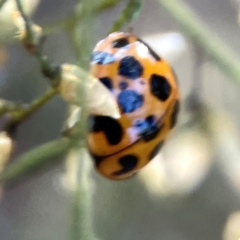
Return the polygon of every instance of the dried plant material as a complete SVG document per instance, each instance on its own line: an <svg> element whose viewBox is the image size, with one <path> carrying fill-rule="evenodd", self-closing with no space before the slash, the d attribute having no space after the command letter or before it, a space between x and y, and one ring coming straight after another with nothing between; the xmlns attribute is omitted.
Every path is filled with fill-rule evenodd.
<svg viewBox="0 0 240 240"><path fill-rule="evenodd" d="M163 154L157 156L152 163L140 172L140 177L151 192L156 195L160 194L167 195L182 195L187 194L195 190L205 178L206 174L207 174L211 164L212 155L210 142L204 133L196 129L184 131L174 136L174 138L169 141L163 149Z"/></svg>
<svg viewBox="0 0 240 240"><path fill-rule="evenodd" d="M75 105L80 106L84 103L81 97L82 93L86 95L86 100L88 112L92 114L110 116L114 118L119 118L120 116L119 108L115 99L108 89L97 79L92 76L80 68L74 65L64 64L62 67L62 73L59 90L62 97L68 102ZM83 92L83 81L86 80L85 88L87 92Z"/></svg>
<svg viewBox="0 0 240 240"><path fill-rule="evenodd" d="M239 212L235 212L230 215L227 220L225 226L223 233L223 240L239 240L240 238L240 212L238 211Z"/></svg>
<svg viewBox="0 0 240 240"><path fill-rule="evenodd" d="M14 22L12 18L12 13L17 10L16 4L15 0L8 0L2 7L0 11L0 24L1 28L0 43L9 43L9 41L13 41L14 40L13 35L14 37L14 32L16 29L15 23ZM27 15L31 15L35 10L38 5L39 1L40 0L21 0L22 4Z"/></svg>
<svg viewBox="0 0 240 240"><path fill-rule="evenodd" d="M6 132L0 132L0 173L2 172L6 164L10 157L11 152L13 147L13 143L11 138L10 138ZM0 185L0 198L2 195L3 187L4 186Z"/></svg>

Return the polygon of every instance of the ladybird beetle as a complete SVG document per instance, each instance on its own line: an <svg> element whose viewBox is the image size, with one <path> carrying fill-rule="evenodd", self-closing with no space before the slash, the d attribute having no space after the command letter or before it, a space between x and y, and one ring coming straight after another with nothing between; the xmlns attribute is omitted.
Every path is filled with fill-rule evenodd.
<svg viewBox="0 0 240 240"><path fill-rule="evenodd" d="M176 78L172 69L166 61L158 56L148 45L131 33L115 32L99 42L95 47L92 54L91 65L91 73L101 81L111 92L117 101L121 114L120 118L116 119L106 116L89 115L89 134L88 139L89 151L92 157L95 161L96 167L101 174L110 179L118 180L127 178L131 176L153 159L162 147L167 136L170 131L175 125L177 120L179 109L179 90Z"/></svg>

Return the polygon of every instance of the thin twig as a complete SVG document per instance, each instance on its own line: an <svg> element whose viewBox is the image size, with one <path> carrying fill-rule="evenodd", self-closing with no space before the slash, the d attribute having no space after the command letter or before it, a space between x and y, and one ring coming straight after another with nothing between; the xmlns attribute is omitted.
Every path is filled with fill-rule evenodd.
<svg viewBox="0 0 240 240"><path fill-rule="evenodd" d="M236 83L240 86L240 62L238 57L216 36L197 18L196 19L196 14L191 11L186 4L185 4L180 0L157 0L171 15L181 26L184 29L188 36L192 38L194 42L196 42L206 53L210 59L214 61L217 66Z"/></svg>
<svg viewBox="0 0 240 240"><path fill-rule="evenodd" d="M71 172L72 178L75 179L75 184L72 190L72 219L70 236L72 240L77 240L81 239L88 240L93 240L97 239L94 233L92 224L91 201L91 188L86 186L91 180L89 174L91 169L89 167L89 158L82 152L86 149L87 129L87 114L86 89L86 79L82 79L83 81L82 88L84 88L80 97L82 102L81 109L81 115L80 120L77 124L77 129L75 138L75 142L78 142L78 148L73 148L68 157L68 161L75 161L75 167ZM94 25L95 15L93 6L96 6L96 0L82 0L76 11L81 16L81 20L75 23L69 31L72 44L79 66L88 71L89 67L91 52L93 47L92 34L94 31Z"/></svg>
<svg viewBox="0 0 240 240"><path fill-rule="evenodd" d="M129 0L129 2L126 7L123 11L119 17L115 22L111 28L110 33L113 32L118 31L126 24L134 21L139 15L141 11L143 4L143 0Z"/></svg>
<svg viewBox="0 0 240 240"><path fill-rule="evenodd" d="M187 107L189 111L193 111L195 113L199 111L202 106L203 101L202 97L203 89L203 79L204 81L203 74L203 66L206 55L204 54L204 50L197 44L193 43L194 47L194 53L193 60L194 58L193 65L193 73L192 82L190 90L190 93L186 100L187 104Z"/></svg>
<svg viewBox="0 0 240 240"><path fill-rule="evenodd" d="M89 176L91 169L91 162L88 154L86 148L80 148L78 149L72 149L68 154L67 161L71 161L71 165L73 165L75 169L67 169L70 173L73 181L70 187L72 190L72 209L71 238L69 239L76 240L82 239L87 240L98 240L93 231L92 220L92 206L91 208L92 200L92 180Z"/></svg>
<svg viewBox="0 0 240 240"><path fill-rule="evenodd" d="M8 100L2 99L0 99L0 117L7 113L18 111L20 111L24 110L25 106L23 104L19 104Z"/></svg>
<svg viewBox="0 0 240 240"><path fill-rule="evenodd" d="M60 69L58 66L54 66L48 59L46 55L43 52L43 44L45 39L43 35L42 36L41 27L39 31L38 28L36 28L26 14L21 3L21 0L15 0L19 11L21 13L21 17L23 18L25 26L26 35L22 41L23 42L23 46L25 47L27 51L36 56L40 64L43 75L48 78L50 85L54 88L58 87L60 74L61 74Z"/></svg>
<svg viewBox="0 0 240 240"><path fill-rule="evenodd" d="M51 142L46 143L31 150L19 157L15 159L13 163L8 166L0 175L0 183L4 183L6 185L11 185L19 183L19 180L33 174L37 172L45 166L55 164L53 163L58 163L63 160L63 155L67 153L67 152L71 146L71 141L67 138L61 138Z"/></svg>
<svg viewBox="0 0 240 240"><path fill-rule="evenodd" d="M121 1L119 0L103 0L99 3L96 3L96 5L93 10L94 12L99 13L114 6L119 2Z"/></svg>
<svg viewBox="0 0 240 240"><path fill-rule="evenodd" d="M58 94L58 90L56 89L49 89L45 94L38 98L33 101L29 106L24 108L19 111L13 112L11 117L11 121L7 123L6 130L7 132L11 132L21 123L27 118L33 114L54 97Z"/></svg>
<svg viewBox="0 0 240 240"><path fill-rule="evenodd" d="M76 15L76 13L70 16L65 18L65 19L43 26L43 33L46 34L55 33L59 31L65 30L69 30L76 25L76 23L80 22L82 17L81 13ZM119 0L104 0L99 3L96 4L96 6L93 6L93 12L96 14L100 13L105 10L113 7L119 2L121 1Z"/></svg>
<svg viewBox="0 0 240 240"><path fill-rule="evenodd" d="M8 1L6 0L0 0L0 11L1 9L6 2Z"/></svg>

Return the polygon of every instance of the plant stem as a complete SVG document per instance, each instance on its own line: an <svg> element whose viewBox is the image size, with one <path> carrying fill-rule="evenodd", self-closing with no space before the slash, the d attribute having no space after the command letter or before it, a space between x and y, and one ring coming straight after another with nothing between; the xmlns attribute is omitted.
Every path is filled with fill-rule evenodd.
<svg viewBox="0 0 240 240"><path fill-rule="evenodd" d="M18 111L23 111L24 107L24 105L20 104L10 101L4 99L0 99L0 117L7 113Z"/></svg>
<svg viewBox="0 0 240 240"><path fill-rule="evenodd" d="M12 117L11 121L7 124L6 128L7 132L14 130L15 128L27 118L31 115L33 114L54 97L58 94L58 90L56 89L50 89L42 96L37 99L35 99L28 107L21 109L23 110L17 111L12 113Z"/></svg>
<svg viewBox="0 0 240 240"><path fill-rule="evenodd" d="M47 25L43 26L43 30L44 34L56 33L57 32L64 29L69 30L75 25L76 25L76 22L80 22L82 17L82 15L80 14L74 14L64 19L50 24L45 24ZM101 2L96 4L96 6L93 6L93 10L95 14L97 14L116 5L121 0L102 0Z"/></svg>
<svg viewBox="0 0 240 240"><path fill-rule="evenodd" d="M126 7L123 11L119 17L115 22L111 28L110 33L112 32L119 31L126 23L133 22L139 15L141 11L143 4L143 0L129 0L129 1Z"/></svg>
<svg viewBox="0 0 240 240"><path fill-rule="evenodd" d="M191 111L195 113L199 111L202 106L203 98L202 100L203 86L203 79L204 81L203 75L203 71L204 63L206 56L204 50L197 44L193 43L194 47L194 52L193 59L194 57L193 66L193 74L191 86L189 95L188 96L186 101L187 105L186 106L189 111Z"/></svg>
<svg viewBox="0 0 240 240"><path fill-rule="evenodd" d="M190 38L203 49L211 60L214 60L214 62L220 69L240 86L240 62L238 57L217 37L208 29L204 25L200 20L196 18L196 14L191 11L189 7L180 0L157 0L171 15L181 26L185 31Z"/></svg>
<svg viewBox="0 0 240 240"><path fill-rule="evenodd" d="M72 149L68 154L67 161L71 161L72 169L67 169L71 174L72 183L70 187L73 195L72 200L72 209L71 240L95 240L97 239L93 232L91 207L92 201L91 196L92 198L92 185L91 187L92 180L89 176L91 169L91 162L88 154L86 148L81 148L77 149Z"/></svg>
<svg viewBox="0 0 240 240"><path fill-rule="evenodd" d="M6 2L8 1L6 0L0 0L0 11L1 9Z"/></svg>
<svg viewBox="0 0 240 240"><path fill-rule="evenodd" d="M58 94L58 89L49 89L44 95L39 98L34 100L27 109L26 109L19 114L18 113L17 120L20 121L21 121L25 119L34 113L40 108L48 102L54 97Z"/></svg>
<svg viewBox="0 0 240 240"><path fill-rule="evenodd" d="M94 8L94 12L98 13L103 11L114 6L119 2L121 1L119 0L103 0L99 3L100 4L96 3L96 7Z"/></svg>
<svg viewBox="0 0 240 240"><path fill-rule="evenodd" d="M80 96L82 104L80 120L77 124L77 129L75 138L75 142L78 142L77 149L76 147L72 149L68 156L69 160L75 162L74 168L70 173L75 180L75 184L72 190L72 207L73 215L72 213L71 231L70 236L72 240L95 240L96 238L94 233L92 224L91 201L91 189L89 186L91 179L89 175L91 169L89 166L90 163L89 158L86 153L84 154L86 148L87 130L87 120L88 112L87 114L86 89L86 79L83 79L82 89L83 89L82 93ZM97 0L82 0L76 11L81 17L75 19L82 19L74 24L69 32L69 33L79 66L88 72L89 69L90 58L93 45L92 38L92 34L94 31L94 22L95 18L94 7L96 4Z"/></svg>
<svg viewBox="0 0 240 240"><path fill-rule="evenodd" d="M45 166L51 164L58 163L63 160L62 156L67 153L67 152L71 146L71 141L67 138L61 138L51 142L46 143L31 150L19 157L14 160L14 162L7 167L5 169L0 175L0 183L3 183L7 185L11 185L19 183L19 180L35 173Z"/></svg>

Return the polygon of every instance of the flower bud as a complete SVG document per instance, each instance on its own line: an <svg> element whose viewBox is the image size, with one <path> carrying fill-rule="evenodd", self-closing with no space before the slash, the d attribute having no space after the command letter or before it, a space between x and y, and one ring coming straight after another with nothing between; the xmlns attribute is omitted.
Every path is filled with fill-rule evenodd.
<svg viewBox="0 0 240 240"><path fill-rule="evenodd" d="M26 26L25 21L19 11L16 11L12 13L12 15L14 22L18 29L19 30L18 37L21 41L26 49L32 54L33 54L36 52L36 48L37 48L41 40L42 36L42 28L39 26L35 24L31 24L32 35L30 39L26 29Z"/></svg>
<svg viewBox="0 0 240 240"><path fill-rule="evenodd" d="M12 140L8 135L6 132L0 132L0 175L3 170L6 164L10 157L11 151L12 153L13 144ZM1 183L0 185L0 197L1 197L3 189L3 187Z"/></svg>
<svg viewBox="0 0 240 240"><path fill-rule="evenodd" d="M0 135L0 172L2 171L6 163L10 156L12 149L13 145L12 140L8 135L6 132L1 132Z"/></svg>
<svg viewBox="0 0 240 240"><path fill-rule="evenodd" d="M14 31L16 31L16 27L13 20L11 16L12 13L17 10L16 4L15 0L7 0L4 4L0 10L0 24L1 28L0 43L9 43L9 41L13 41L14 39ZM39 0L22 0L21 2L26 15L31 15L35 10L39 2Z"/></svg>
<svg viewBox="0 0 240 240"><path fill-rule="evenodd" d="M71 104L76 105L81 107L86 101L87 110L90 114L110 116L114 118L119 118L120 114L118 106L116 101L114 97L111 93L99 80L75 65L65 64L62 67L62 72L59 89L61 95L65 100ZM86 97L85 101L83 100L82 95L85 95Z"/></svg>

